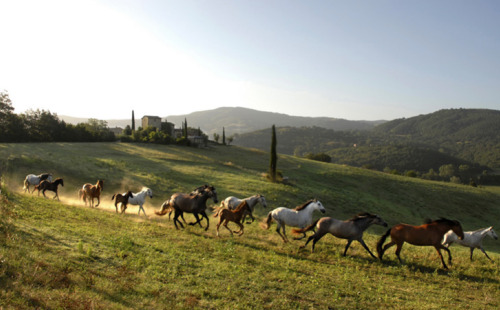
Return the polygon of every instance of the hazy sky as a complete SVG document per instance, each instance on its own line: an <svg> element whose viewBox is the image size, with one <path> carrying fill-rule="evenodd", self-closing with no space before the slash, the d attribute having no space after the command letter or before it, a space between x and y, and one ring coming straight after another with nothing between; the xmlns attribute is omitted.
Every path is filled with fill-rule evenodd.
<svg viewBox="0 0 500 310"><path fill-rule="evenodd" d="M100 0L32 0L0 0L0 90L8 90L16 113L31 109L45 109L57 114L102 119L129 118L133 108L137 117L144 115L178 115L225 106L241 106L260 110L307 116L324 116L354 120L392 119L429 113L445 108L481 108L500 109L500 1L421 0L415 1L363 1L185 0Z"/></svg>

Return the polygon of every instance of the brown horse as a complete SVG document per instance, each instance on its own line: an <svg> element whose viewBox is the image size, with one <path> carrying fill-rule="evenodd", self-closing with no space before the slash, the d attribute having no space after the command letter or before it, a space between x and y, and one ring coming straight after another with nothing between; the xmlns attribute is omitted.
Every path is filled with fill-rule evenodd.
<svg viewBox="0 0 500 310"><path fill-rule="evenodd" d="M448 269L448 268L444 261L442 254L440 250L443 249L448 252L448 261L451 266L452 262L451 252L441 244L444 234L450 230L456 233L461 241L464 237L464 233L460 224L458 221L441 218L419 226L414 226L406 224L398 224L389 229L380 239L377 244L377 250L379 258L381 261L385 251L390 247L397 244L396 254L400 262L402 262L400 254L404 242L419 246L434 246L441 259L444 269ZM391 237L391 241L384 246L383 245L390 233Z"/></svg>
<svg viewBox="0 0 500 310"><path fill-rule="evenodd" d="M64 186L64 183L62 178L57 178L55 181L51 182L44 180L38 185L36 185L34 190L38 190L38 196L41 190L43 195L46 199L45 191L49 190L55 192L55 197L54 195L53 199L57 198L59 201L58 190L58 185Z"/></svg>
<svg viewBox="0 0 500 310"><path fill-rule="evenodd" d="M242 201L236 208L235 210L223 209L219 211L219 221L216 227L217 233L217 237L219 237L219 228L221 224L230 231L231 235L233 235L233 231L232 231L226 226L230 221L236 223L240 227L240 231L234 231L234 233L239 233L240 237L243 233L244 226L241 223L241 221L246 212L251 212L250 208L247 201Z"/></svg>
<svg viewBox="0 0 500 310"><path fill-rule="evenodd" d="M218 203L217 195L215 187L211 186L205 185L201 191L197 194L192 194L176 193L172 195L170 199L164 202L160 211L155 211L155 214L162 216L169 212L173 208L175 212L174 219L174 224L177 230L178 229L177 222L184 228L183 224L177 219L184 213L182 212L192 213L196 219L196 222L190 223L188 225L194 225L199 224L201 228L202 226L200 222L205 217L207 221L207 226L204 230L208 230L209 226L209 220L205 211L207 207L206 202L210 197L216 203ZM199 213L202 217L201 220L198 216Z"/></svg>
<svg viewBox="0 0 500 310"><path fill-rule="evenodd" d="M115 200L114 204L116 209L116 213L118 213L118 208L117 206L120 202L121 204L121 214L123 214L127 206L129 198L133 198L134 197L132 191L128 190L125 195L120 194L122 193L114 194L111 199L111 200Z"/></svg>
<svg viewBox="0 0 500 310"><path fill-rule="evenodd" d="M100 195L103 189L103 180L98 180L95 186L89 183L84 184L81 190L79 191L80 197L85 203L86 206L87 204L87 199L89 202L89 206L94 207L94 198L97 198L98 202L96 206L95 207L98 207L100 203Z"/></svg>

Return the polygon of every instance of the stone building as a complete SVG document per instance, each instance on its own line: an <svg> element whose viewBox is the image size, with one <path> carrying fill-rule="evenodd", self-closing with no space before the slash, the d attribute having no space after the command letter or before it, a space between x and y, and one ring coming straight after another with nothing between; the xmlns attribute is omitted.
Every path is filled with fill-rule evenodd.
<svg viewBox="0 0 500 310"><path fill-rule="evenodd" d="M161 117L155 116L147 116L147 115L142 117L142 128L144 129L148 127L149 126L154 127L159 130L161 129Z"/></svg>

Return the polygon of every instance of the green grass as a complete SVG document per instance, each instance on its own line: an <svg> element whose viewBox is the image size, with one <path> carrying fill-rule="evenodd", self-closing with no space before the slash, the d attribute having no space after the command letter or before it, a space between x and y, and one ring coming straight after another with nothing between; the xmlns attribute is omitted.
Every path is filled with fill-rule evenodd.
<svg viewBox="0 0 500 310"><path fill-rule="evenodd" d="M203 149L169 146L112 143L84 144L0 144L0 158L4 158L4 190L8 200L2 200L2 217L0 236L0 308L134 309L143 308L275 309L378 308L437 309L453 307L459 309L495 309L499 307L498 295L500 280L498 265L489 261L476 249L474 262L470 262L468 248L451 247L454 265L448 271L444 271L434 249L405 245L401 254L406 263L401 265L396 260L393 247L387 251L384 262L373 260L359 244L354 243L346 257L341 256L346 241L327 236L317 244L315 253L297 249L304 241L294 241L284 245L273 229L262 230L257 223L246 225L244 236L231 238L225 229L221 229L221 238L215 238L215 219L211 217L210 228L207 232L196 226L177 231L167 217L157 217L152 213L175 191L189 191L202 184L209 183L216 186L220 200L230 195L245 197L257 193L265 194L270 209L281 206L294 207L313 197L319 198L328 209L327 216L346 218L360 211L376 212L391 225L401 222L419 224L427 217L444 216L460 220L466 230L493 225L499 214L500 191L496 188L476 188L404 178L365 170L280 156L277 168L292 180L290 185L268 183L262 176L268 165L268 154L259 151L230 147ZM20 193L22 180L26 174L46 172L65 179L60 202ZM137 191L144 185L153 189L154 198L147 201L147 217L136 215L137 207L129 207L125 216L116 215L110 207L112 193L129 189ZM85 182L95 183L98 177L106 179L102 208L91 209L76 200L76 191ZM365 240L372 251L384 228L374 227L366 231ZM499 242L487 238L483 244L494 261L500 260ZM257 206L256 213L261 218L269 211Z"/></svg>

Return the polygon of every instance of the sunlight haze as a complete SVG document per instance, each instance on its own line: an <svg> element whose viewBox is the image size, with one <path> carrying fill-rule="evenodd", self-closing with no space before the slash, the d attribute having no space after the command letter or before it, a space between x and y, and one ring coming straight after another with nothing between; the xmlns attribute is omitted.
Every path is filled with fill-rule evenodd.
<svg viewBox="0 0 500 310"><path fill-rule="evenodd" d="M17 114L32 109L44 109L60 115L104 119L128 119L134 109L136 117L147 115L163 116L186 114L197 111L236 106L300 116L323 116L356 120L388 120L430 113L447 108L478 108L499 109L500 61L500 3L496 1L193 1L140 1L96 0L74 1L52 0L43 1L1 0L0 91L7 91Z"/></svg>

